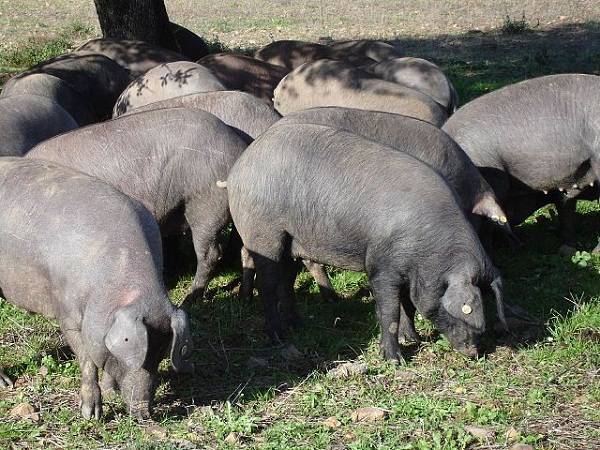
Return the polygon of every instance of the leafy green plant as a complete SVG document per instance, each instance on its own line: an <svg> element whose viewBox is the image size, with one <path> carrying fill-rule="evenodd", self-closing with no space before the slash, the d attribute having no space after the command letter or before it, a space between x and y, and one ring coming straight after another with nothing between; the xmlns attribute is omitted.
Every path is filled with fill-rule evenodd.
<svg viewBox="0 0 600 450"><path fill-rule="evenodd" d="M592 259L592 255L589 253L585 251L576 251L576 252L571 258L572 262L580 267L585 268L589 265Z"/></svg>

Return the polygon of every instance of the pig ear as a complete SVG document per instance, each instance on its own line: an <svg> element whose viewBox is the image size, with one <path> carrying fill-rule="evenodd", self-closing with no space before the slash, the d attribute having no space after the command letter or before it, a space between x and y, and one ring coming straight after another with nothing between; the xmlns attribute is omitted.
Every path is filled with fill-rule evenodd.
<svg viewBox="0 0 600 450"><path fill-rule="evenodd" d="M503 225L508 223L508 220L504 212L497 202L493 196L486 194L479 198L473 207L472 212L473 214L489 218L493 222L499 226L503 226Z"/></svg>
<svg viewBox="0 0 600 450"><path fill-rule="evenodd" d="M129 310L122 308L115 312L113 322L106 336L104 341L107 348L111 353L126 364L128 368L133 370L141 368L146 358L148 347L148 339L146 326L143 322L142 317L137 317Z"/></svg>
<svg viewBox="0 0 600 450"><path fill-rule="evenodd" d="M451 316L466 323L470 326L478 329L484 327L484 323L482 315L482 309L481 296L473 295L472 289L478 290L477 287L463 283L450 283L445 293L441 299L441 305L447 312Z"/></svg>
<svg viewBox="0 0 600 450"><path fill-rule="evenodd" d="M473 207L472 212L474 214L488 219L506 235L511 245L515 247L519 247L523 244L521 242L512 230L505 213L497 202L495 198L489 195L485 195L479 199Z"/></svg>
<svg viewBox="0 0 600 450"><path fill-rule="evenodd" d="M505 307L503 293L503 287L502 278L498 275L493 280L490 285L495 297L498 318L506 332L510 331L509 330L505 316Z"/></svg>
<svg viewBox="0 0 600 450"><path fill-rule="evenodd" d="M194 367L192 363L188 361L192 351L192 341L188 317L185 311L181 309L175 309L171 316L171 327L173 335L171 349L171 359L173 367L177 373L191 373L194 371Z"/></svg>

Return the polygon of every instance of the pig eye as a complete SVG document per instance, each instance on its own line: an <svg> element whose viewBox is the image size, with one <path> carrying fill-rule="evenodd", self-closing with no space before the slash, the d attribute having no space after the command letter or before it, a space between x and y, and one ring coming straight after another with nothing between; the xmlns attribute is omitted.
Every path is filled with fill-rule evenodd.
<svg viewBox="0 0 600 450"><path fill-rule="evenodd" d="M128 338L123 339L126 341L124 342L128 342Z"/></svg>

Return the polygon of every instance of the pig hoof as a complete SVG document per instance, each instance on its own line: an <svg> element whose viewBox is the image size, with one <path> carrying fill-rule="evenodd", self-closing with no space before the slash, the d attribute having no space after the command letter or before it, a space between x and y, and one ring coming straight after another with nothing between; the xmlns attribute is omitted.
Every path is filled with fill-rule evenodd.
<svg viewBox="0 0 600 450"><path fill-rule="evenodd" d="M94 387L82 386L81 391L80 409L82 416L86 419L94 418L98 420L102 417L102 399L99 386L96 384Z"/></svg>
<svg viewBox="0 0 600 450"><path fill-rule="evenodd" d="M102 403L82 403L80 408L83 418L88 419L94 418L98 420L102 417Z"/></svg>
<svg viewBox="0 0 600 450"><path fill-rule="evenodd" d="M107 398L113 398L117 396L116 384L112 378L108 379L105 375L100 382L100 388L102 397Z"/></svg>
<svg viewBox="0 0 600 450"><path fill-rule="evenodd" d="M148 406L144 406L142 407L138 407L132 408L130 409L130 413L138 422L148 421L152 420L151 418L151 414L150 407Z"/></svg>
<svg viewBox="0 0 600 450"><path fill-rule="evenodd" d="M389 361L397 363L399 365L405 365L406 361L400 350L396 348L391 348L381 347L381 353L383 358Z"/></svg>
<svg viewBox="0 0 600 450"><path fill-rule="evenodd" d="M0 371L0 388L11 388L14 386L12 381L1 369Z"/></svg>
<svg viewBox="0 0 600 450"><path fill-rule="evenodd" d="M406 345L419 344L421 343L421 340L417 333L403 333L398 335L398 343L402 345Z"/></svg>

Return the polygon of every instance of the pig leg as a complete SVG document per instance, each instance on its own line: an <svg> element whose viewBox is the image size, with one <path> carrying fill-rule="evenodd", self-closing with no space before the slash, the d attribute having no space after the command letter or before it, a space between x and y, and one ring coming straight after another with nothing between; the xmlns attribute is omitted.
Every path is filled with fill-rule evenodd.
<svg viewBox="0 0 600 450"><path fill-rule="evenodd" d="M556 199L555 203L558 214L561 237L563 241L563 248L565 245L574 249L577 245L575 239L576 205L577 199L566 199L561 194L560 198Z"/></svg>
<svg viewBox="0 0 600 450"><path fill-rule="evenodd" d="M4 371L0 369L0 388L11 388L13 387L13 383L11 379L4 373Z"/></svg>
<svg viewBox="0 0 600 450"><path fill-rule="evenodd" d="M228 214L227 209L220 209L216 208L213 202L204 198L198 198L193 200L186 205L185 216L191 229L193 244L197 259L197 267L195 277L191 287L191 292L184 302L194 301L201 297L210 277L218 262L222 252L221 231L227 224L228 220Z"/></svg>
<svg viewBox="0 0 600 450"><path fill-rule="evenodd" d="M282 297L285 297L286 288L286 275L285 270L281 262L269 258L258 254L254 252L250 252L256 268L256 279L259 292L264 304L266 317L267 331L273 342L281 342L284 330L279 309ZM283 298L283 302L291 300ZM291 309L287 305L284 309Z"/></svg>
<svg viewBox="0 0 600 450"><path fill-rule="evenodd" d="M235 226L233 226L225 247L221 261L221 265L228 266L234 264L239 256L239 253L243 245L242 240Z"/></svg>
<svg viewBox="0 0 600 450"><path fill-rule="evenodd" d="M281 262L285 278L281 293L279 296L281 302L280 307L284 322L284 326L289 326L296 327L301 325L301 320L296 308L296 298L294 288L295 281L298 273L298 264L291 258L288 259Z"/></svg>
<svg viewBox="0 0 600 450"><path fill-rule="evenodd" d="M320 293L323 300L330 302L334 302L336 298L335 292L331 284L328 276L323 265L309 260L304 259L302 262L313 277L319 287Z"/></svg>
<svg viewBox="0 0 600 450"><path fill-rule="evenodd" d="M400 290L396 280L392 280L392 278L386 274L378 274L373 277L369 277L376 304L376 309L379 322L381 329L381 339L380 346L382 354L386 359L400 362L404 361L400 351L398 340L398 334L400 315Z"/></svg>
<svg viewBox="0 0 600 450"><path fill-rule="evenodd" d="M415 328L414 321L416 309L410 300L407 296L403 296L400 305L399 329L398 334L398 342L401 344L420 343L420 337Z"/></svg>
<svg viewBox="0 0 600 450"><path fill-rule="evenodd" d="M105 397L116 395L117 385L116 381L108 372L104 371L100 383L100 387L102 396Z"/></svg>
<svg viewBox="0 0 600 450"><path fill-rule="evenodd" d="M240 297L242 301L249 302L252 300L254 285L255 273L256 275L254 261L249 251L242 245L241 252L242 274L242 279L240 289Z"/></svg>
<svg viewBox="0 0 600 450"><path fill-rule="evenodd" d="M593 171L595 175L595 180L594 185L596 186L596 190L600 192L600 157L594 157L596 158L592 158L591 165ZM600 254L600 240L594 249L593 249L592 253L596 254ZM600 197L597 199L600 204Z"/></svg>
<svg viewBox="0 0 600 450"><path fill-rule="evenodd" d="M98 382L98 370L92 359L88 356L83 343L80 331L72 327L67 327L61 324L61 328L69 345L73 351L78 357L81 373L80 408L83 417L87 419L92 418L100 419L102 415L102 402L101 391Z"/></svg>

